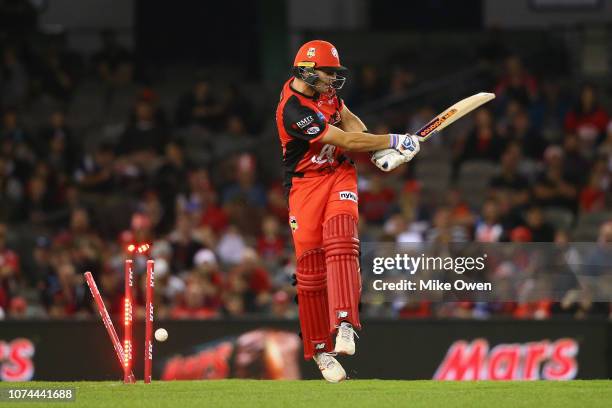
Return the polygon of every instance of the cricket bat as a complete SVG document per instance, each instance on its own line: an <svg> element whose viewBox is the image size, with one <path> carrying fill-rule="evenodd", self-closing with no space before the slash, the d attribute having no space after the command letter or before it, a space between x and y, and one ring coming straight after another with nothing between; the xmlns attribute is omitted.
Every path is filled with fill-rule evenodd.
<svg viewBox="0 0 612 408"><path fill-rule="evenodd" d="M423 142L470 112L491 100L495 98L495 94L491 93L481 92L461 100L440 113L415 133L421 143Z"/></svg>

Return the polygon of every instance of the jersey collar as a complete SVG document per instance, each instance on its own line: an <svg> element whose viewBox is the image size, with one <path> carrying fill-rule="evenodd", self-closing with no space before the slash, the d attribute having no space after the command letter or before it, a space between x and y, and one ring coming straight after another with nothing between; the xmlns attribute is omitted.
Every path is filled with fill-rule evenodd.
<svg viewBox="0 0 612 408"><path fill-rule="evenodd" d="M303 97L314 100L318 100L320 95L319 94L318 92L315 92L314 95L307 95L293 88L292 85L294 78L291 78L288 82L288 88L289 88L291 92L295 93Z"/></svg>

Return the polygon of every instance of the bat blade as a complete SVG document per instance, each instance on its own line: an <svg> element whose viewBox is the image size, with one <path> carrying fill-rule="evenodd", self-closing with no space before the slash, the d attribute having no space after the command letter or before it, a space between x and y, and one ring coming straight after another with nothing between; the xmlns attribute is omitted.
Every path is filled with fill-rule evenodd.
<svg viewBox="0 0 612 408"><path fill-rule="evenodd" d="M495 94L491 93L481 92L461 100L448 108L435 117L424 126L418 130L415 134L419 139L422 143L435 134L442 130L462 117L475 109L495 98Z"/></svg>

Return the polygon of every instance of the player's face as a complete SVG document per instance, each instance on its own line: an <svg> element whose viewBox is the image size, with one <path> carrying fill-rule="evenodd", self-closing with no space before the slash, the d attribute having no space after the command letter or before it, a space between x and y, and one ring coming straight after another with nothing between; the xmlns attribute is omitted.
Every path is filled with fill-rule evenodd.
<svg viewBox="0 0 612 408"><path fill-rule="evenodd" d="M341 89L345 82L345 78L339 75L334 71L320 70L316 70L319 79L315 86L316 91L323 94L327 94L334 93L336 90Z"/></svg>

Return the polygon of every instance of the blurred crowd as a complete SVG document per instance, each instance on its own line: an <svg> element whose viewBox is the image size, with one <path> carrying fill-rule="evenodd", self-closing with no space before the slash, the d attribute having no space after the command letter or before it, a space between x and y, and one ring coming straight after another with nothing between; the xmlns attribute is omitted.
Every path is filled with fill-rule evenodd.
<svg viewBox="0 0 612 408"><path fill-rule="evenodd" d="M144 260L155 259L158 317L213 318L256 314L281 318L296 318L292 281L295 265L280 170L271 174L262 171L265 162L280 155L271 127L274 105L259 107L237 87L200 72L169 109L161 100L154 80L141 77L132 55L111 32L103 32L99 51L86 57L70 50L61 35L33 48L21 42L3 42L0 69L0 318L57 318L89 316L95 313L82 273L91 270L112 314L120 311L123 294L123 264L128 244L151 243L150 253L134 256L140 283L136 298L142 315ZM576 239L576 230L610 244L612 240L611 224L612 126L610 106L601 103L604 89L594 84L574 85L531 74L518 56L510 55L491 68L496 102L474 114L461 130L432 144L432 154L388 175L378 172L369 162L367 155L352 155L360 172L361 240L366 241L405 242L568 242ZM89 146L70 113L75 109L75 97L84 81L100 84L100 99L111 101L115 91L132 85L135 90L116 137ZM370 101L406 93L420 78L409 70L396 67L388 71L365 66L355 74L347 102L357 112ZM482 315L482 305L471 304L458 307L406 304L387 308L384 315L404 317L472 317ZM427 121L437 110L424 101L422 109L406 111L398 107L384 115L391 120L371 124L372 132L411 130ZM450 168L444 194L430 194L426 181L415 172L428 159ZM475 163L479 164L478 183L487 182L482 194L466 196L466 168ZM610 314L609 305L595 307L576 299L567 310L569 315ZM52 102L44 120L32 120L34 106L43 99ZM520 312L503 314L523 318L539 318L553 315L524 307Z"/></svg>

